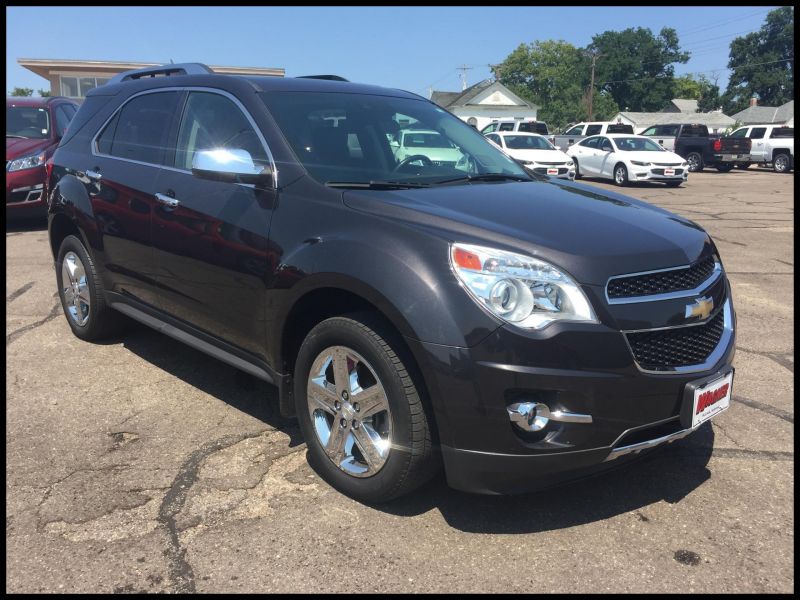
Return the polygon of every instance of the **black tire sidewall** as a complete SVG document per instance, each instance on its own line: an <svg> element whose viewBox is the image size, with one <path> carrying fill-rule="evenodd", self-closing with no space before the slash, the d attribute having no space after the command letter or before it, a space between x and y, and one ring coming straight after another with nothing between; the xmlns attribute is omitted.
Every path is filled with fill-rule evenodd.
<svg viewBox="0 0 800 600"><path fill-rule="evenodd" d="M326 320L314 328L303 342L297 357L294 382L294 391L298 421L307 444L309 462L333 487L350 496L366 502L379 502L391 499L408 471L412 456L409 450L402 450L412 447L412 420L405 389L394 365L378 343L360 329L354 320L339 317ZM319 353L331 346L345 346L360 354L374 370L386 392L390 407L392 422L392 449L386 462L378 473L369 477L359 478L346 474L328 458L312 426L307 404L306 391L308 377L311 365Z"/></svg>
<svg viewBox="0 0 800 600"><path fill-rule="evenodd" d="M94 339L98 332L98 315L101 305L94 266L92 260L81 241L76 236L70 235L65 238L60 246L56 266L56 275L60 302L67 321L74 334L81 339L88 340ZM82 262L86 275L91 304L89 312L89 317L85 325L79 326L73 320L67 309L64 298L62 266L65 255L70 251L74 252Z"/></svg>
<svg viewBox="0 0 800 600"><path fill-rule="evenodd" d="M579 169L579 163L577 159L578 158L573 158L573 160L575 168L575 175L574 179L580 179L583 177L582 176Z"/></svg>

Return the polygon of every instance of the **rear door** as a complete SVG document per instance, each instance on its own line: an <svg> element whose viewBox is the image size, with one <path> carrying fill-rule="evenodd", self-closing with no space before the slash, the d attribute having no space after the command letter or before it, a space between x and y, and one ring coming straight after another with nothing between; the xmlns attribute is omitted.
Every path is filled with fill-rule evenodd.
<svg viewBox="0 0 800 600"><path fill-rule="evenodd" d="M110 290L127 295L153 306L157 306L159 295L154 274L151 223L157 179L165 158L167 141L175 124L180 93L176 91L158 91L135 96L124 104L104 126L92 142L92 154L87 156L89 163L84 166L87 180L90 200L103 242L104 271L108 274Z"/></svg>
<svg viewBox="0 0 800 600"><path fill-rule="evenodd" d="M762 126L760 127L752 127L748 136L751 140L751 157L754 162L762 162L767 160L766 135L767 127Z"/></svg>
<svg viewBox="0 0 800 600"><path fill-rule="evenodd" d="M177 131L176 148L158 179L156 191L164 201L157 203L153 213L153 236L155 260L158 266L157 279L162 290L161 303L163 310L201 330L254 354L263 355L265 346L266 280L276 253L270 251L268 236L276 193L274 189L260 189L252 185L202 179L193 175L191 169L195 153L201 150L247 150L256 165L273 165L266 143L251 117L235 97L219 90L189 90Z"/></svg>

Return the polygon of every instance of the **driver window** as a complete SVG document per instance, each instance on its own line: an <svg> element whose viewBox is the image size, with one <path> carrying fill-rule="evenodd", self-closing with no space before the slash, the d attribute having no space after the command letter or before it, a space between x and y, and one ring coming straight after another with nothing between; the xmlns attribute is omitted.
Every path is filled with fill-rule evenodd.
<svg viewBox="0 0 800 600"><path fill-rule="evenodd" d="M601 147L600 145L601 150L606 151L613 151L613 147L609 139L607 138L602 138Z"/></svg>
<svg viewBox="0 0 800 600"><path fill-rule="evenodd" d="M257 166L269 164L266 152L258 136L248 120L239 108L228 98L215 93L203 92L191 92L188 97L178 135L174 166L178 168L191 170L194 155L197 151L222 148L247 150Z"/></svg>
<svg viewBox="0 0 800 600"><path fill-rule="evenodd" d="M655 127L651 127L644 131L641 135L650 136L657 135L656 132L656 127L654 126Z"/></svg>

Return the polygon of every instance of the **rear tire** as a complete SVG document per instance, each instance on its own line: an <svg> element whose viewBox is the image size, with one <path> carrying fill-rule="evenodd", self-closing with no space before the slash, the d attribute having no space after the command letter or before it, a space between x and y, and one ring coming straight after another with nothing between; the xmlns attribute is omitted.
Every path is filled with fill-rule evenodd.
<svg viewBox="0 0 800 600"><path fill-rule="evenodd" d="M738 163L736 166L737 169L744 170L748 169L751 165L753 163Z"/></svg>
<svg viewBox="0 0 800 600"><path fill-rule="evenodd" d="M691 152L687 155L686 159L689 164L689 172L700 172L703 170L704 166L703 160L701 154L697 152Z"/></svg>
<svg viewBox="0 0 800 600"><path fill-rule="evenodd" d="M294 375L294 393L299 424L308 446L308 459L317 472L333 487L352 498L369 503L386 502L408 493L426 482L437 472L439 463L432 444L433 422L423 405L420 394L403 359L398 336L369 313L327 318L311 330L300 347ZM381 410L364 408L365 400L359 405L358 397L368 392L380 399ZM345 440L337 445L337 439Z"/></svg>
<svg viewBox="0 0 800 600"><path fill-rule="evenodd" d="M127 318L107 305L101 279L98 275L93 259L79 238L70 234L63 240L59 249L56 267L56 273L59 297L68 323L74 334L81 339L88 341L98 341L117 334L122 331L129 322Z"/></svg>
<svg viewBox="0 0 800 600"><path fill-rule="evenodd" d="M614 182L619 186L625 186L629 184L628 177L628 173L627 169L624 164L620 163L614 167Z"/></svg>
<svg viewBox="0 0 800 600"><path fill-rule="evenodd" d="M782 153L773 157L773 171L780 173L787 173L791 171L791 163L789 155L784 153Z"/></svg>

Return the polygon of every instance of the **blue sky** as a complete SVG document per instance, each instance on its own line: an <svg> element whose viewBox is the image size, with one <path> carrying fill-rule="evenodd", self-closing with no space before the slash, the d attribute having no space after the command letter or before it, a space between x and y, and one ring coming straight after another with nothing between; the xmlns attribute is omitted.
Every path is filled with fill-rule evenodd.
<svg viewBox="0 0 800 600"><path fill-rule="evenodd" d="M400 88L428 96L428 88L454 91L461 88L457 67L464 64L473 68L466 73L469 85L491 75L487 65L501 61L521 43L561 38L577 46L585 46L596 33L639 26L658 32L663 25L677 29L682 47L693 54L689 63L676 67L677 73L715 70L722 90L728 81L728 45L735 37L759 29L771 7L755 6L717 7L602 7L344 7L7 7L7 91L16 86L46 89L48 81L17 65L16 58L44 58L157 62L196 62L229 66L284 67L287 76L334 73L355 81Z"/></svg>

